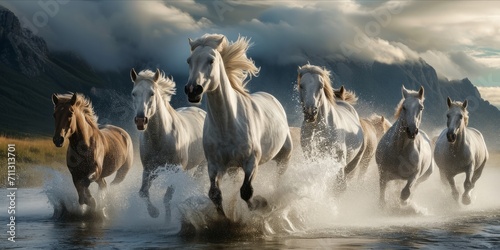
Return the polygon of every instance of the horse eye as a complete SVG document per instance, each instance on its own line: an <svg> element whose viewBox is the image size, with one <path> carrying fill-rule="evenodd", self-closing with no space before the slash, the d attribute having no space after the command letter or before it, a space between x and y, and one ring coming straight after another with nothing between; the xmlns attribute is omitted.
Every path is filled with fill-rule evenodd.
<svg viewBox="0 0 500 250"><path fill-rule="evenodd" d="M214 63L214 59L210 59L209 62L210 66L211 65Z"/></svg>
<svg viewBox="0 0 500 250"><path fill-rule="evenodd" d="M136 93L132 93L132 96L135 97L136 97Z"/></svg>
<svg viewBox="0 0 500 250"><path fill-rule="evenodd" d="M406 110L406 107L402 106L404 107L401 109Z"/></svg>
<svg viewBox="0 0 500 250"><path fill-rule="evenodd" d="M151 97L154 96L154 92L153 91L150 95Z"/></svg>
<svg viewBox="0 0 500 250"><path fill-rule="evenodd" d="M191 63L191 59L189 57L187 60L187 64L190 64Z"/></svg>

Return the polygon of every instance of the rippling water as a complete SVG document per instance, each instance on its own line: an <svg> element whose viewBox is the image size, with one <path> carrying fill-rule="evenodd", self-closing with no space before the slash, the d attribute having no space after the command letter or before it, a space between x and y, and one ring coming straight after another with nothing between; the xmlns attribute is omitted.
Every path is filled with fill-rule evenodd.
<svg viewBox="0 0 500 250"><path fill-rule="evenodd" d="M123 183L109 188L105 197L99 201L104 204L107 217L89 216L77 203L77 196L68 173L57 172L41 166L34 170L46 179L44 187L33 189L19 189L16 198L16 243L7 242L7 189L0 198L0 216L3 226L0 248L79 248L83 247L116 248L170 247L229 248L357 248L444 248L500 248L500 174L500 170L493 163L486 167L473 193L474 199L472 206L465 207L452 200L448 190L441 185L438 172L417 188L409 205L403 206L397 200L400 190L396 182L386 195L393 198L387 210L380 210L377 205L378 191L376 168L373 164L365 180L353 179L345 193L339 196L332 195L331 187L337 168L327 161L311 164L295 159L283 177L277 178L274 164L263 165L254 181L254 194L265 197L269 203L269 208L258 211L248 211L246 205L238 196L243 174L237 171L225 176L221 182L225 209L231 220L220 219L206 194L208 189L208 178L205 174L197 179L193 178L193 173L165 172L154 183L151 191L152 201L158 208L162 208L162 196L168 182L177 188L172 201L172 219L168 224L163 213L157 218L149 217L145 205L138 195L141 179L141 164L136 164ZM54 204L64 204L67 210L63 217L53 218ZM97 185L92 183L92 193L97 197ZM458 183L462 183L464 177L460 175Z"/></svg>

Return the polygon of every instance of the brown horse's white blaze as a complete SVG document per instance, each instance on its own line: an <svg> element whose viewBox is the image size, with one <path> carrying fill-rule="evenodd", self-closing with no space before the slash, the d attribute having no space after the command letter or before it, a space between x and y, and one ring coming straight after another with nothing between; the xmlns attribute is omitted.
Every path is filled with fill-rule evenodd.
<svg viewBox="0 0 500 250"><path fill-rule="evenodd" d="M98 126L96 118L89 100L78 94L62 95L53 94L52 99L54 106L55 132L53 140L55 146L60 147L63 145L65 140L69 140L66 159L68 168L72 175L73 181L79 197L79 204L86 204L92 208L96 208L96 203L88 188L91 182L97 182L100 190L106 189L106 182L104 178L116 172L115 178L111 184L120 183L125 177L132 164L133 150L131 138L123 129L110 125Z"/></svg>

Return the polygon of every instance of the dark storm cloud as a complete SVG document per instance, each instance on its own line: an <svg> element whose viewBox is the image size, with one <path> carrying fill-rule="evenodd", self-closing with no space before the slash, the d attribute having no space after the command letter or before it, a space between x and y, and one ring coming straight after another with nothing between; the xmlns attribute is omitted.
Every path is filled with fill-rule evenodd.
<svg viewBox="0 0 500 250"><path fill-rule="evenodd" d="M43 36L52 50L72 50L82 55L90 64L100 69L114 69L128 67L135 62L144 60L161 64L167 72L185 72L185 59L189 53L187 37L196 38L205 33L222 33L234 41L239 35L251 37L254 45L249 52L251 56L281 64L302 63L308 60L321 64L322 60L340 57L369 61L376 60L388 63L415 59L423 57L450 79L461 77L466 73L481 73L485 67L474 45L479 44L486 48L498 49L500 25L497 14L500 4L493 2L485 5L463 1L458 2L378 1L213 1L190 0L185 1L71 1L61 6L57 14L50 18L47 25L39 29L39 35ZM42 10L39 4L29 1L4 1L0 3L13 10L18 16L32 18L35 12ZM469 50L458 54L466 45Z"/></svg>

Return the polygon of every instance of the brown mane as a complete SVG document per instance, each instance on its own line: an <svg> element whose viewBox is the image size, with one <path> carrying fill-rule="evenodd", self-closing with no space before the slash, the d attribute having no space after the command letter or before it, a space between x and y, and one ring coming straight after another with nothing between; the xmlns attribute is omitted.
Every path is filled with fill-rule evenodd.
<svg viewBox="0 0 500 250"><path fill-rule="evenodd" d="M76 101L73 107L80 110L84 116L86 121L94 128L98 128L98 121L97 123L98 118L95 114L90 100L86 98L81 94L77 93L76 96ZM56 94L56 95L58 99L58 105L66 103L70 101L73 95L73 93L68 93L70 94Z"/></svg>

